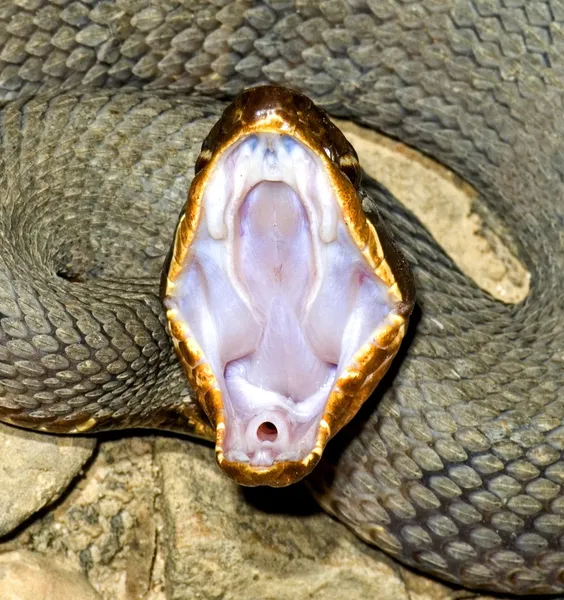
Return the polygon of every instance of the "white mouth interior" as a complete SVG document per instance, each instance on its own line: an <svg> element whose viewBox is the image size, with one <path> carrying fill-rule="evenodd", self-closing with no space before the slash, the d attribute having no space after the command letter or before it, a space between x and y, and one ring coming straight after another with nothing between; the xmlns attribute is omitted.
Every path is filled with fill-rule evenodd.
<svg viewBox="0 0 564 600"><path fill-rule="evenodd" d="M223 399L226 430L223 449L226 460L267 468L278 461L300 461L312 451L325 405L334 383L360 347L369 340L375 329L383 324L394 306L386 287L371 271L349 235L323 163L306 147L289 136L277 134L250 135L220 157L203 194L203 212L196 238L190 248L190 259L176 283L169 307L175 307L202 349L217 378Z"/></svg>

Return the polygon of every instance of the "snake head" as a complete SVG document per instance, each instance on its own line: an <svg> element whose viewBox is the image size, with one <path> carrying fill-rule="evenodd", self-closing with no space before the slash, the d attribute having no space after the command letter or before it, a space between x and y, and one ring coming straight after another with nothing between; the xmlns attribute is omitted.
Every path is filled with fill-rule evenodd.
<svg viewBox="0 0 564 600"><path fill-rule="evenodd" d="M166 276L163 280L163 300L175 349L199 402L216 431L216 459L222 470L240 484L282 486L297 482L314 468L330 438L355 415L387 370L404 336L414 297L411 273L377 214L369 221L362 209L359 162L354 149L322 110L301 94L281 87L263 86L244 91L225 111L203 144L185 206L179 220Z"/></svg>

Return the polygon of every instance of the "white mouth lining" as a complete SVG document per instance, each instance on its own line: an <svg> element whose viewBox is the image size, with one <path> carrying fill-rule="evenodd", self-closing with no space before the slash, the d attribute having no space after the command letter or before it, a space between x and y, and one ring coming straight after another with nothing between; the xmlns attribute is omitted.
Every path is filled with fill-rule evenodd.
<svg viewBox="0 0 564 600"><path fill-rule="evenodd" d="M203 195L203 215L196 238L192 245L190 262L177 280L178 300L173 300L213 369L223 396L226 430L224 449L226 459L266 467L280 460L301 460L313 449L319 424L327 398L335 379L365 340L387 317L393 304L385 286L369 270L349 234L340 214L340 208L321 160L301 143L275 133L247 137L219 158ZM361 274L355 297L368 296L357 305L352 302L350 313L340 319L347 325L339 353L323 357L333 370L312 396L296 401L262 386L247 389L243 397L252 400L254 394L260 394L262 410L250 410L248 406L234 406L227 385L234 372L244 371L241 360L257 351L263 335L253 304L254 300L238 269L234 250L237 240L236 224L237 216L252 190L264 182L277 182L290 188L296 194L307 216L311 249L312 276L303 310L302 326L310 328L310 338L318 328L322 335L317 344L322 354L328 346L324 341L323 324L315 314L325 311L332 298L323 289L328 274L338 279L339 288L346 284L334 265L336 259ZM247 330L237 331L240 324L231 319L218 319L214 297L218 292L210 289L209 281L221 284L219 290L237 306L238 321L248 323ZM277 440L259 439L260 425L268 422L276 426ZM329 309L327 320L333 325ZM295 434L292 440L289 431Z"/></svg>

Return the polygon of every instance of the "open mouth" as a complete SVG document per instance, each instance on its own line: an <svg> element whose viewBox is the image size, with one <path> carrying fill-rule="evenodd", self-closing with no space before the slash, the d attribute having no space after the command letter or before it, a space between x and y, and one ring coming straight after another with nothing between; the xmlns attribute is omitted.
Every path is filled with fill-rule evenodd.
<svg viewBox="0 0 564 600"><path fill-rule="evenodd" d="M306 474L318 460L328 439L352 417L380 379L402 338L406 320L397 314L398 288L379 277L351 234L337 194L335 180L322 157L299 140L284 133L269 131L243 135L222 151L207 168L205 182L193 184L191 192L197 211L183 217L189 224L188 233L177 233L175 251L180 243L184 253L171 268L164 301L176 346L190 381L217 432L216 453L220 467L242 484L286 485ZM353 188L342 172L339 182Z"/></svg>

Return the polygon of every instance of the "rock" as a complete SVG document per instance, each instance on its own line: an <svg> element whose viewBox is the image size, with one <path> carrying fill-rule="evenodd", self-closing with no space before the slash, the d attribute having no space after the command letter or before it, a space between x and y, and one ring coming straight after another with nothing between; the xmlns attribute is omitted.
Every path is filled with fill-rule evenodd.
<svg viewBox="0 0 564 600"><path fill-rule="evenodd" d="M153 437L122 434L124 438L104 440L86 475L53 510L30 524L14 538L0 546L0 550L21 548L63 558L71 568L82 571L106 600L134 600L148 598L148 592L161 586L159 566L162 562L156 558L157 527L155 506L158 493L158 482L154 474ZM150 595L151 600L157 600L158 596Z"/></svg>
<svg viewBox="0 0 564 600"><path fill-rule="evenodd" d="M0 554L0 598L14 600L101 600L101 596L93 589L82 574L62 568L55 560L27 551L22 550Z"/></svg>
<svg viewBox="0 0 564 600"><path fill-rule="evenodd" d="M8 533L37 511L58 498L92 455L97 441L93 438L61 436L57 437L43 434L30 432L0 424L0 536Z"/></svg>
<svg viewBox="0 0 564 600"><path fill-rule="evenodd" d="M479 214L473 211L473 202L478 195L476 190L450 170L415 150L371 130L346 121L335 120L338 126L356 149L362 166L368 174L387 187L398 200L412 211L464 273L470 277L483 289L504 302L516 303L525 299L529 293L530 275L525 267L497 234L486 226Z"/></svg>
<svg viewBox="0 0 564 600"><path fill-rule="evenodd" d="M320 511L305 488L300 485L284 489L242 489L224 477L214 463L213 448L184 439L126 436L121 439L103 441L85 476L54 510L44 514L0 547L3 551L19 549L45 553L75 570L81 570L105 600L203 600L221 598L225 600L286 600L338 600L352 598L377 598L381 600L454 600L458 598L487 599L463 590L454 589L404 568L384 554L365 545L341 525Z"/></svg>
<svg viewBox="0 0 564 600"><path fill-rule="evenodd" d="M404 569L383 554L365 545L341 525L320 511L303 486L299 485L284 489L242 489L226 478L215 465L212 448L173 439L159 438L156 443L156 459L161 468L165 530L167 598L174 600L245 600L257 598L264 600L312 600L360 598L377 598L381 600L406 600L413 598L403 576ZM425 593L417 595L417 600L444 600L457 597L452 589L421 576L413 575L412 585L417 586L419 580L425 582Z"/></svg>

